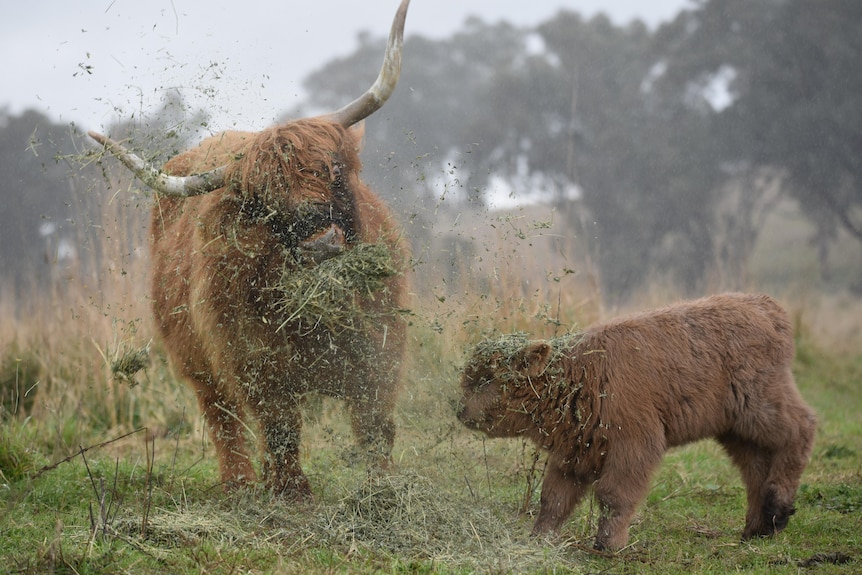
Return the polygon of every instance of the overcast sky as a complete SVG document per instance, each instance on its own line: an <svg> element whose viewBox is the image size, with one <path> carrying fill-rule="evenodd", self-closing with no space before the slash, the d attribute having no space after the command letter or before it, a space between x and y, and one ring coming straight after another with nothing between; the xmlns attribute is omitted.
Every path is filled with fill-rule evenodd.
<svg viewBox="0 0 862 575"><path fill-rule="evenodd" d="M5 3L0 10L0 53L4 57L3 80L0 84L0 105L15 113L35 107L59 122L74 122L84 129L100 129L118 119L149 112L158 106L166 90L180 88L191 107L204 107L214 115L210 129L262 129L301 100L303 77L333 58L349 55L357 47L357 35L364 30L379 38L387 34L399 0L75 0L23 0ZM689 3L683 0L412 0L406 22L406 35L417 34L433 38L445 38L457 31L471 14L491 24L503 20L519 26L531 26L548 19L563 8L591 16L603 9L618 25L639 18L652 27L672 18ZM404 55L404 66L409 66L409 54Z"/></svg>

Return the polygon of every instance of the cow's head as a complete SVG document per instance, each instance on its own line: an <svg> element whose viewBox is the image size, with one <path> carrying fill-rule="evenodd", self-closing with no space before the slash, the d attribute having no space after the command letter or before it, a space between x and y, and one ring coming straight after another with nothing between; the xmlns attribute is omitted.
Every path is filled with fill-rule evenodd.
<svg viewBox="0 0 862 575"><path fill-rule="evenodd" d="M354 240L357 232L352 190L359 184L358 174L361 167L358 155L362 134L362 121L383 106L393 92L400 74L404 26L409 0L402 0L393 22L382 68L374 84L361 96L336 112L313 118L298 120L247 135L241 145L231 145L236 157L225 164L205 172L182 176L170 175L146 162L114 140L92 131L88 134L114 155L139 178L158 193L166 196L185 197L208 193L226 188L239 195L245 211L257 218L269 219L287 243L306 247L314 258L332 255Z"/></svg>
<svg viewBox="0 0 862 575"><path fill-rule="evenodd" d="M359 178L361 166L358 154L361 128L354 127L346 128L328 118L313 118L295 121L254 134L237 159L226 166L225 179L241 206L241 211L250 221L265 222L282 244L292 249L301 247L305 256L318 261L337 254L346 246L358 240L361 224L356 210L355 193L361 185Z"/></svg>

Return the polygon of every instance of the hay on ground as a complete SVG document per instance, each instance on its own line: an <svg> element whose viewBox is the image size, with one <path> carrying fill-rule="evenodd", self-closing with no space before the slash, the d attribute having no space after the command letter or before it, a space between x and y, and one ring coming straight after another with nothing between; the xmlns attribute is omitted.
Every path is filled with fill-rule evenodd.
<svg viewBox="0 0 862 575"><path fill-rule="evenodd" d="M124 516L115 521L114 530L157 555L174 546L207 540L219 545L242 546L246 549L277 547L285 553L322 547L349 556L360 550L375 556L431 561L455 570L513 572L541 572L546 565L569 564L576 573L576 566L567 559L567 545L551 545L527 536L528 528L519 524L513 510L507 517L495 513L488 501L452 494L418 472L406 471L399 474L370 474L364 482L335 501L315 504L316 509L250 493L240 493L228 503L201 502L177 511L155 508L150 512L143 533L140 516Z"/></svg>
<svg viewBox="0 0 862 575"><path fill-rule="evenodd" d="M451 493L444 492L427 478L417 473L407 472L399 475L370 475L356 491L341 500L334 511L328 514L323 525L326 538L332 547L347 549L363 548L376 553L381 552L423 560L432 560L451 567L487 568L496 566L506 570L515 569L519 571L539 568L551 554L563 551L544 548L535 540L523 536L517 539L512 536L520 531L514 524L514 517L506 519L495 515L485 501L454 499Z"/></svg>

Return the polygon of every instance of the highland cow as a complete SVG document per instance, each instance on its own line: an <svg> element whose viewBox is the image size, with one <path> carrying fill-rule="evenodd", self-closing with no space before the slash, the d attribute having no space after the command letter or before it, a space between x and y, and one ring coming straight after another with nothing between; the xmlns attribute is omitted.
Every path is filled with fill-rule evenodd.
<svg viewBox="0 0 862 575"><path fill-rule="evenodd" d="M285 280L356 252L360 246L383 245L396 272L403 271L408 252L401 231L384 202L359 180L362 120L380 108L393 91L400 72L403 32L408 0L403 0L396 14L380 75L374 85L358 99L330 115L293 121L256 133L229 131L214 136L167 162L163 171L154 168L113 141L95 132L90 134L157 192L151 218L152 250L152 298L155 320L175 369L193 385L218 455L221 477L227 488L257 480L246 444L247 417L257 423L263 456L262 473L269 488L290 499L310 498L311 489L298 461L301 423L300 406L307 392L318 392L346 400L352 425L364 454L372 465L385 466L389 461L395 433L392 415L400 376L405 326L397 311L405 306L406 288L403 272L381 277L379 289L349 293L340 305L349 321L334 322L304 316L307 300L288 306Z"/></svg>
<svg viewBox="0 0 862 575"><path fill-rule="evenodd" d="M537 535L558 531L591 485L600 507L596 548L618 550L627 544L631 519L649 490L652 474L669 448L706 438L716 438L738 467L747 490L748 508L742 538L773 535L784 528L793 512L795 494L812 449L816 425L815 415L798 393L791 371L794 352L792 325L783 309L772 299L762 295L728 294L709 297L623 318L551 341L530 341L521 333L480 343L465 368L462 381L463 397L457 416L467 426L493 437L525 436L549 453L542 489L539 513L532 532Z"/></svg>

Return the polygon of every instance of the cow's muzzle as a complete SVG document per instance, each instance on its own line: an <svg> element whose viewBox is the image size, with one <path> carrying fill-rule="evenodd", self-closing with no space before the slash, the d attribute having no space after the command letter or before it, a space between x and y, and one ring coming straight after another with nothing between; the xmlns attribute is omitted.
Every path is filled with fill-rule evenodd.
<svg viewBox="0 0 862 575"><path fill-rule="evenodd" d="M300 251L303 257L315 263L319 263L327 259L337 256L343 252L347 243L344 231L338 226L333 224L327 228L318 232L307 239L299 243Z"/></svg>

